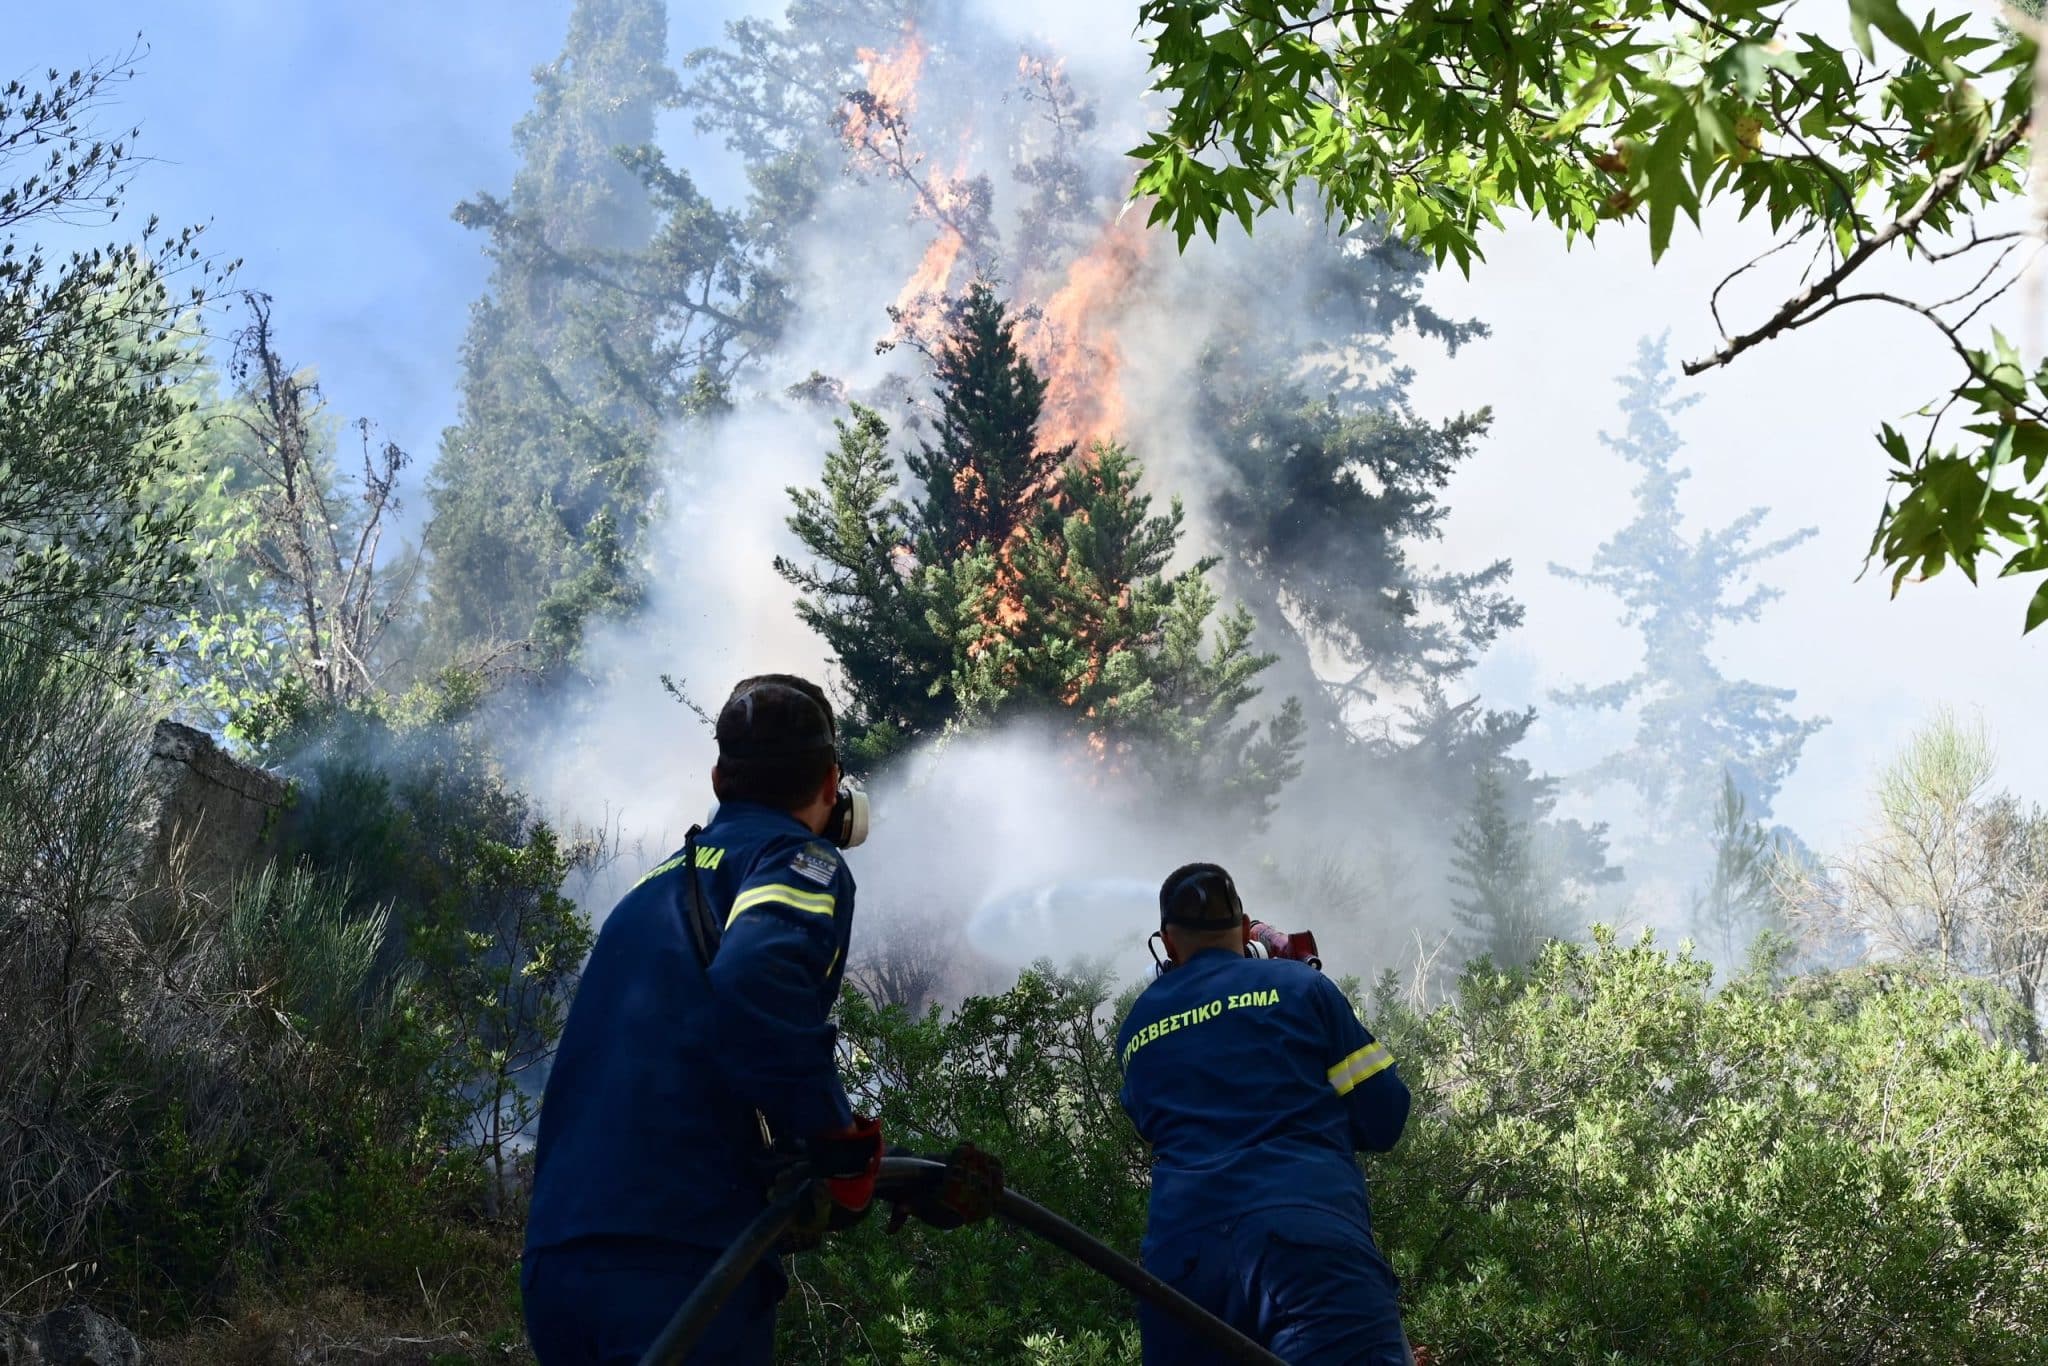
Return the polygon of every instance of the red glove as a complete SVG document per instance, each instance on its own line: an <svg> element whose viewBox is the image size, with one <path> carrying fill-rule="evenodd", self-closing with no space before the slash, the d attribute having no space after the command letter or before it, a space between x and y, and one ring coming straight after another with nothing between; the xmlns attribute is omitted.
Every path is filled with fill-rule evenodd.
<svg viewBox="0 0 2048 1366"><path fill-rule="evenodd" d="M857 1116L847 1128L815 1138L809 1146L812 1163L819 1174L825 1177L833 1202L844 1209L855 1212L864 1211L872 1200L884 1147L879 1119Z"/></svg>

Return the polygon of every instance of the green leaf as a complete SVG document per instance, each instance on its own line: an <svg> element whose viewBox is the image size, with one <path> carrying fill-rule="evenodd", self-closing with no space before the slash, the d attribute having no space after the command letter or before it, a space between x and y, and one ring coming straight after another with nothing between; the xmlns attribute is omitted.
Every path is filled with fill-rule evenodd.
<svg viewBox="0 0 2048 1366"><path fill-rule="evenodd" d="M1683 206L1690 210L1697 203L1685 174L1685 151L1697 125L1692 109L1683 108L1674 113L1650 148L1645 169L1653 262L1661 257L1668 246L1678 209Z"/></svg>
<svg viewBox="0 0 2048 1366"><path fill-rule="evenodd" d="M2012 428L2012 453L2020 460L2023 477L2029 483L2037 481L2048 466L2048 429L2036 421L2028 419L2016 422Z"/></svg>
<svg viewBox="0 0 2048 1366"><path fill-rule="evenodd" d="M1564 116L1539 130L1541 136L1554 139L1567 136L1578 128L1607 100L1611 82L1611 74L1602 74L1586 87L1577 103Z"/></svg>
<svg viewBox="0 0 2048 1366"><path fill-rule="evenodd" d="M1754 101L1764 88L1765 74L1772 64L1763 42L1743 41L1735 44L1712 64L1711 72L1717 84L1733 84L1745 101Z"/></svg>
<svg viewBox="0 0 2048 1366"><path fill-rule="evenodd" d="M1870 29L1875 28L1908 55L1936 62L1937 57L1929 52L1920 32L1905 15L1896 0L1849 0L1851 31L1857 46L1866 59L1874 59L1874 50L1870 37Z"/></svg>

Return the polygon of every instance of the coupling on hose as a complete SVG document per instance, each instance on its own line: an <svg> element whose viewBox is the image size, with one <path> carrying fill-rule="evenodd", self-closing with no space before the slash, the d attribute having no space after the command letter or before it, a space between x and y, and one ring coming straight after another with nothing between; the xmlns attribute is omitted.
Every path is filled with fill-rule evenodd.
<svg viewBox="0 0 2048 1366"><path fill-rule="evenodd" d="M950 1230L992 1218L998 1211L1004 1192L1004 1170L1000 1159L965 1140L946 1154L921 1154L896 1145L886 1149L888 1159L911 1159L893 1172L883 1172L874 1194L892 1205L892 1214L885 1231L894 1235L912 1216L935 1229ZM773 1249L777 1255L786 1256L815 1249L826 1234L840 1232L860 1222L867 1209L851 1210L840 1201L816 1161L788 1153L768 1181L771 1204L787 1196L795 1198L795 1213Z"/></svg>
<svg viewBox="0 0 2048 1366"><path fill-rule="evenodd" d="M939 1166L924 1169L911 1178L900 1194L891 1194L894 1207L885 1231L894 1234L913 1216L931 1227L947 1231L990 1218L996 1211L1004 1189L1004 1173L1000 1159L965 1140L944 1156L915 1154L903 1149L891 1150L891 1156L920 1158Z"/></svg>
<svg viewBox="0 0 2048 1366"><path fill-rule="evenodd" d="M807 1161L791 1161L772 1181L768 1193L771 1206L788 1195L795 1198L793 1214L772 1247L775 1256L790 1256L816 1248L825 1234L859 1221L860 1215L845 1216L831 1196L829 1188Z"/></svg>

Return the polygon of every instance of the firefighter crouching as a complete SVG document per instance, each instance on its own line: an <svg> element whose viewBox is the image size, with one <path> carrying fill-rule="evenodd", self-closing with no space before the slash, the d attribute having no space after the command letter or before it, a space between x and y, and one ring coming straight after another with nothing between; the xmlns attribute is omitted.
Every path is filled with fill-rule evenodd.
<svg viewBox="0 0 2048 1366"><path fill-rule="evenodd" d="M1154 1155L1144 1262L1146 1268L1287 1362L1352 1366L1405 1366L1411 1359L1398 1315L1396 1279L1373 1239L1366 1187L1354 1153L1390 1150L1405 1127L1411 1097L1384 1045L1375 1041L1340 990L1308 963L1245 956L1252 929L1229 873L1210 863L1177 869L1160 888L1161 930L1171 962L1140 996L1119 1031L1118 1050L1124 1073L1121 1101ZM1146 1366L1227 1360L1148 1304L1140 1309Z"/></svg>
<svg viewBox="0 0 2048 1366"><path fill-rule="evenodd" d="M882 1149L879 1124L853 1115L834 1062L835 1026L828 1020L846 965L856 888L840 852L865 835L866 797L842 786L830 705L819 687L790 675L769 675L742 681L716 719L719 757L710 777L719 805L711 822L625 896L602 925L567 1020L542 1102L522 1282L527 1330L542 1365L636 1363L720 1254L765 1207L773 1168L768 1146L801 1151L832 1180L832 1228L856 1220L870 1202ZM690 1360L765 1364L772 1360L775 1310L788 1285L779 1261L771 1254L727 1303Z"/></svg>

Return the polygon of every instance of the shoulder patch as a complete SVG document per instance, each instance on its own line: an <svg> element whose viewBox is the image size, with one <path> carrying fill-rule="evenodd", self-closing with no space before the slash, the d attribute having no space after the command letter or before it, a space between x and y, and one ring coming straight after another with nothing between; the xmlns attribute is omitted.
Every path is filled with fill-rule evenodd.
<svg viewBox="0 0 2048 1366"><path fill-rule="evenodd" d="M829 886L837 875L840 865L838 853L834 847L822 841L813 841L799 850L790 864L791 870L801 877L819 886Z"/></svg>

